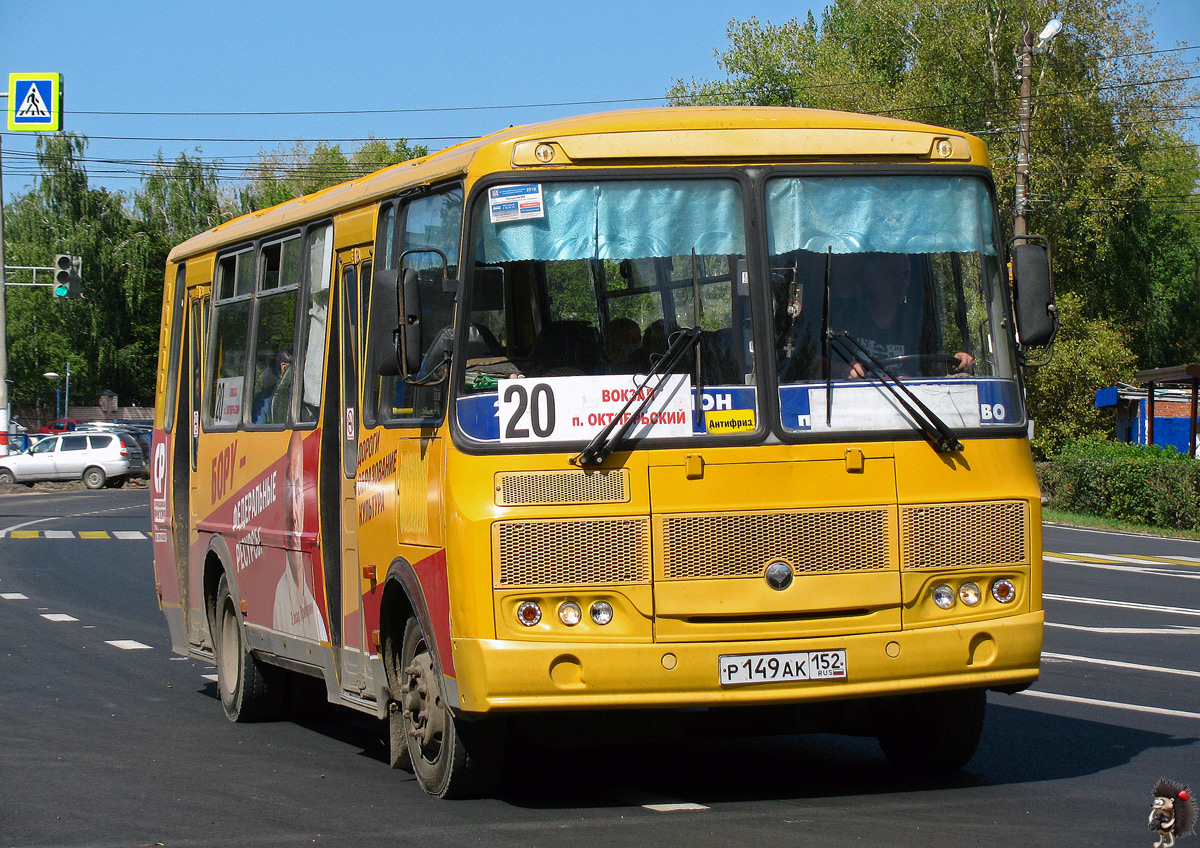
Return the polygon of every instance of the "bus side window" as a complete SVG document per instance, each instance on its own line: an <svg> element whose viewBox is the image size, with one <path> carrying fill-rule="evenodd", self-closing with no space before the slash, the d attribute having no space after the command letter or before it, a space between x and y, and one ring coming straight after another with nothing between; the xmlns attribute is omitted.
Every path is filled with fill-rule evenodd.
<svg viewBox="0 0 1200 848"><path fill-rule="evenodd" d="M246 378L248 333L254 288L254 250L247 249L219 259L217 286L209 360L205 425L217 428L236 428L242 417Z"/></svg>
<svg viewBox="0 0 1200 848"><path fill-rule="evenodd" d="M301 277L301 238L296 236L263 245L260 254L260 274L255 338L253 389L251 401L251 422L256 425L286 424L294 376L292 367L295 341L297 292Z"/></svg>
<svg viewBox="0 0 1200 848"><path fill-rule="evenodd" d="M299 370L301 389L297 423L311 424L317 422L322 394L322 379L324 370L330 283L333 261L332 225L325 224L309 229L303 257L304 264L305 292L302 301L301 326L300 330L301 342L296 352L301 354L299 362L292 365Z"/></svg>

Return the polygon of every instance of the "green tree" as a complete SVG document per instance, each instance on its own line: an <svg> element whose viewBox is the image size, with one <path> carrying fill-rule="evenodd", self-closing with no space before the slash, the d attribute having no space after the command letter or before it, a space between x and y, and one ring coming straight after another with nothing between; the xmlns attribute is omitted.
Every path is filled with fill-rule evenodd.
<svg viewBox="0 0 1200 848"><path fill-rule="evenodd" d="M279 150L260 153L257 160L246 172L248 184L238 192L238 206L245 213L265 208L351 180L361 177L385 167L425 155L428 151L423 145L410 146L402 139L389 144L386 140L370 139L348 157L338 145L330 145L320 142L311 148L299 141L288 151Z"/></svg>
<svg viewBox="0 0 1200 848"><path fill-rule="evenodd" d="M1084 311L1128 327L1130 342L1146 367L1175 364L1200 350L1200 317L1194 293L1200 264L1200 223L1194 213L1200 209L1194 190L1200 171L1196 148L1182 137L1183 124L1200 101L1179 53L1156 51L1143 7L1121 0L1080 0L1067 8L1064 33L1034 59L1031 228L1052 237L1058 290L1080 293ZM1018 88L1013 50L1021 39L1025 14L1040 27L1058 8L1045 0L967 0L834 0L820 18L776 24L733 20L728 27L729 47L715 55L726 79L677 81L667 93L673 104L753 104L824 108L882 114L975 132L986 140L994 165L1003 221L1011 221L1017 138L1015 128Z"/></svg>
<svg viewBox="0 0 1200 848"><path fill-rule="evenodd" d="M216 167L199 158L182 153L171 163L166 162L160 149L156 157L155 165L133 197L134 212L151 232L162 237L170 245L176 244L235 216L238 211L232 200L220 188Z"/></svg>
<svg viewBox="0 0 1200 848"><path fill-rule="evenodd" d="M32 190L6 208L6 260L13 265L46 266L58 252L83 256L84 300L55 299L45 288L12 288L8 294L8 341L13 404L32 404L50 388L42 374L52 370L62 374L70 361L72 401L92 406L100 390L113 389L124 403L152 404L157 350L157 326L161 308L163 250L159 239L126 213L121 195L89 187L82 162L88 141L82 136L65 133L38 137L37 156L40 174Z"/></svg>
<svg viewBox="0 0 1200 848"><path fill-rule="evenodd" d="M1052 360L1048 365L1029 372L1026 382L1029 416L1036 422L1032 447L1036 458L1043 459L1055 455L1065 443L1086 438L1112 438L1114 427L1111 414L1095 408L1095 395L1097 390L1132 381L1136 370L1135 358L1124 331L1106 319L1086 317L1079 295L1067 293L1058 298L1061 322Z"/></svg>

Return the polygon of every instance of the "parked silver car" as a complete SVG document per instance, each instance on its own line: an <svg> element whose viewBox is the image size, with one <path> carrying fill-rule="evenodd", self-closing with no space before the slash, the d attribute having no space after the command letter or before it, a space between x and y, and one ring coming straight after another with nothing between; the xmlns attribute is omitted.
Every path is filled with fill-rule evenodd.
<svg viewBox="0 0 1200 848"><path fill-rule="evenodd" d="M122 486L128 476L144 473L145 458L142 450L133 438L116 434L94 433L76 433L48 437L38 442L25 452L0 458L0 484L18 482L30 485L38 481L81 480L90 489Z"/></svg>

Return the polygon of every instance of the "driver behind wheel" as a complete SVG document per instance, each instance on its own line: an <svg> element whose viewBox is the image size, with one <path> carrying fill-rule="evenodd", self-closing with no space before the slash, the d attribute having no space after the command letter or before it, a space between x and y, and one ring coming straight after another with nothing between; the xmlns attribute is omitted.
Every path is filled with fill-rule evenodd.
<svg viewBox="0 0 1200 848"><path fill-rule="evenodd" d="M919 297L909 297L912 289L912 269L907 255L892 253L866 253L853 256L861 268L851 277L860 280L861 289L852 309L846 314L832 316L834 328L844 330L891 373L922 374L921 361L939 360L937 367L961 373L969 372L975 363L973 357L964 351L949 355L939 350L940 342L928 338ZM870 369L864 362L854 361L849 364L847 376L852 379L866 377Z"/></svg>

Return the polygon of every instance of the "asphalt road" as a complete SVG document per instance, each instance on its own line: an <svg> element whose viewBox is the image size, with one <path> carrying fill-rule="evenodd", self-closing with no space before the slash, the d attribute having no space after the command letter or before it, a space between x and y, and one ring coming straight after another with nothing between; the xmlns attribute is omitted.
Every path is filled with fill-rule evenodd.
<svg viewBox="0 0 1200 848"><path fill-rule="evenodd" d="M311 720L240 726L227 722L216 698L212 667L170 654L166 629L154 599L146 490L0 494L0 846L289 846L293 845L552 846L583 842L630 846L825 845L934 846L1153 845L1146 823L1152 785L1161 775L1200 784L1200 543L1046 527L1048 624L1042 679L1026 694L992 696L980 750L961 775L917 782L890 769L874 740L828 736L656 739L620 746L553 749L531 746L518 750L496 799L445 803L425 798L408 774L388 769L379 723L342 710Z"/></svg>

